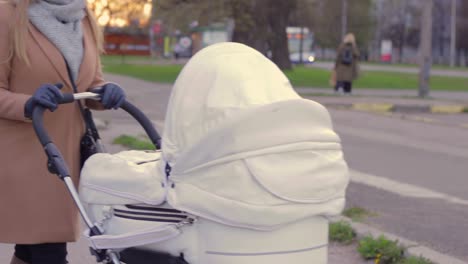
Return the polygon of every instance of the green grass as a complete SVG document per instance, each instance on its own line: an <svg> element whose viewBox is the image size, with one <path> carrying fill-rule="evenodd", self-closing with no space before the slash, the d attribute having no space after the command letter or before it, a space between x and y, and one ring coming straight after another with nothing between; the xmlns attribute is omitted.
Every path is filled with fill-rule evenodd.
<svg viewBox="0 0 468 264"><path fill-rule="evenodd" d="M103 64L114 64L137 63L135 64L142 63L150 63L156 61L157 59L147 56L139 56L127 55L123 56L119 55L104 55L100 57Z"/></svg>
<svg viewBox="0 0 468 264"><path fill-rule="evenodd" d="M344 221L339 221L341 222L330 223L329 228L329 236L330 240L344 244L351 244L354 240L356 236L356 234L350 224Z"/></svg>
<svg viewBox="0 0 468 264"><path fill-rule="evenodd" d="M153 82L168 83L173 83L176 79L182 68L182 65L140 65L118 64L104 64L104 71L107 72L116 74L129 76L144 80Z"/></svg>
<svg viewBox="0 0 468 264"><path fill-rule="evenodd" d="M376 259L376 263L385 264L397 264L404 260L404 248L396 241L392 241L388 239L382 235L381 237L375 238L371 236L367 236L360 240L358 247L358 251L364 259Z"/></svg>
<svg viewBox="0 0 468 264"><path fill-rule="evenodd" d="M363 208L359 207L352 207L344 210L342 214L347 217L354 221L355 221L359 222L364 220L365 218L373 216L375 216L378 214L370 212Z"/></svg>
<svg viewBox="0 0 468 264"><path fill-rule="evenodd" d="M148 140L144 140L136 138L136 137L126 135L122 135L114 139L113 144L121 145L127 148L134 150L154 150L155 148L153 144Z"/></svg>
<svg viewBox="0 0 468 264"><path fill-rule="evenodd" d="M365 62L361 62L361 65L374 65L392 67L404 67L415 68L419 68L419 65L415 64L407 63L394 63L390 64L382 62L378 62L366 61ZM450 65L438 64L433 64L430 68L441 70L451 70L464 71L462 70L468 71L468 67L457 66L453 67L449 66ZM334 62L334 60L319 60L319 62Z"/></svg>
<svg viewBox="0 0 468 264"><path fill-rule="evenodd" d="M418 76L415 74L397 73L374 71L370 71L366 72L361 72L360 78L355 81L353 85L356 88L385 89L411 89L416 90L418 87ZM288 77L294 86L299 87L330 87L329 80L331 74L329 70L322 69L301 67L297 67L290 71L285 72ZM468 91L468 78L456 77L432 76L430 81L432 90L459 91Z"/></svg>
<svg viewBox="0 0 468 264"><path fill-rule="evenodd" d="M104 62L104 71L111 73L129 76L148 81L166 83L173 83L182 69L183 65L138 65ZM382 72L363 72L358 80L354 83L354 87L359 88L382 89L411 89L416 90L418 87L418 76L413 74ZM295 87L329 87L329 81L330 73L328 70L313 68L297 67L290 71L284 71ZM454 77L431 76L431 90L458 91L468 91L468 78Z"/></svg>
<svg viewBox="0 0 468 264"><path fill-rule="evenodd" d="M415 68L419 68L419 65L415 64L410 64L400 63L390 64L375 62L365 62L361 64L368 65L375 65L393 67L404 67ZM464 71L468 71L468 68L459 66L451 67L449 65L435 64L431 66L432 69L443 70L451 70Z"/></svg>

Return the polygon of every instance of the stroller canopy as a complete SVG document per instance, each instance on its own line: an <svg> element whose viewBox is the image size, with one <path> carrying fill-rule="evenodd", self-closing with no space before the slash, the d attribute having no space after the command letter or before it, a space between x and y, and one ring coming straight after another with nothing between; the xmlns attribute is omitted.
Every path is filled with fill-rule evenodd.
<svg viewBox="0 0 468 264"><path fill-rule="evenodd" d="M163 139L163 151L166 161L174 166L180 153L197 143L211 130L222 125L224 121L245 110L275 102L300 98L298 94L294 91L288 79L271 61L255 50L239 43L224 43L211 46L200 51L186 65L175 83L169 103L165 123L165 131Z"/></svg>
<svg viewBox="0 0 468 264"><path fill-rule="evenodd" d="M315 102L303 99L295 92L286 76L267 58L255 50L238 43L222 43L205 48L194 56L186 65L175 83L167 110L163 139L161 171L171 168L167 200L173 207L216 221L231 225L259 229L271 229L313 215L330 215L339 213L343 208L345 191L348 181L348 170L342 155L339 137L334 133L329 115L325 108Z"/></svg>

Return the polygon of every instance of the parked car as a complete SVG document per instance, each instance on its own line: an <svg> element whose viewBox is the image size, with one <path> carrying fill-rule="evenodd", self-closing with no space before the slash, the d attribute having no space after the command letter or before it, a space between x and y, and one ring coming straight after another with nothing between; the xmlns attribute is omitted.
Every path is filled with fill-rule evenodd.
<svg viewBox="0 0 468 264"><path fill-rule="evenodd" d="M313 52L302 52L302 59L304 64L311 64L315 62L315 53ZM299 64L300 62L300 52L295 52L290 54L290 59L291 63L295 64Z"/></svg>

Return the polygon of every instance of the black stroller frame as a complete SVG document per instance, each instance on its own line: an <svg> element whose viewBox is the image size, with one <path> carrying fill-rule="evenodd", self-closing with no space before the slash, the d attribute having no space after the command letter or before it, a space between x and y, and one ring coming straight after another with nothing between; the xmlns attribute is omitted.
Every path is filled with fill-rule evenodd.
<svg viewBox="0 0 468 264"><path fill-rule="evenodd" d="M52 141L49 136L43 122L43 116L46 109L38 104L33 110L32 121L35 132L40 142L43 147L48 158L48 168L51 173L57 175L65 184L74 202L77 207L82 218L90 231L90 236L98 236L103 234L103 230L96 224L92 222L79 198L77 190L72 181L69 169L60 151ZM145 115L142 111L129 102L125 101L120 107L133 117L143 128L157 149L161 149L161 138L149 119ZM120 257L118 253L111 249L106 250L90 248L91 254L96 257L97 262L107 264L121 264ZM90 92L71 94L64 94L64 99L58 104L65 104L74 102L78 100L90 99L93 100L100 100L99 88ZM98 151L104 152L104 148L99 137L96 141Z"/></svg>

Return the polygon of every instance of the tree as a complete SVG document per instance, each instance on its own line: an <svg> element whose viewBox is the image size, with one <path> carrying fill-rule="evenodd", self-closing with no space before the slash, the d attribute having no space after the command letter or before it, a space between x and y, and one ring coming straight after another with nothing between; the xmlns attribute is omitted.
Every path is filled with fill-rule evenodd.
<svg viewBox="0 0 468 264"><path fill-rule="evenodd" d="M378 11L378 26L377 30L380 32L380 36L377 40L387 39L392 41L393 46L397 48L399 62L402 62L402 58L404 58L404 48L407 46L417 48L419 44L420 30L420 25L419 21L421 16L421 1L403 0L388 0L386 1L382 1L382 5Z"/></svg>
<svg viewBox="0 0 468 264"><path fill-rule="evenodd" d="M464 52L465 58L463 59L467 60L466 56L468 55L468 2L466 1L459 1L458 11L457 26L457 49L459 50L463 50ZM463 65L467 65L465 61Z"/></svg>
<svg viewBox="0 0 468 264"><path fill-rule="evenodd" d="M225 10L226 0L219 0L215 1L209 0L157 0L155 3L155 11L154 20L161 20L165 26L167 31L172 34L174 31L179 30L183 32L189 32L191 23L197 21L200 26L207 26L214 22L221 22L225 20L227 16Z"/></svg>
<svg viewBox="0 0 468 264"><path fill-rule="evenodd" d="M280 69L291 69L292 67L289 55L288 39L287 36L286 29L288 25L289 19L290 16L296 7L298 1L291 0L286 1L270 1L269 8L265 6L264 8L268 8L267 16L267 20L271 33L268 42L272 55L272 61L275 62Z"/></svg>
<svg viewBox="0 0 468 264"><path fill-rule="evenodd" d="M336 48L341 40L341 23L338 22L341 21L341 1L335 0L321 0L316 3L316 7L314 11L314 18L315 16L314 25L315 25L313 29L318 46L319 45L323 48Z"/></svg>
<svg viewBox="0 0 468 264"><path fill-rule="evenodd" d="M338 44L342 41L342 26L341 21L343 9L342 0L322 0L310 1L309 5L313 10L314 18L312 30L315 34L316 40L321 47L326 48L336 48ZM372 5L373 0L362 0L358 1L350 1L348 5L347 16L347 32L354 33L356 37L358 44L362 49L366 49L368 47L373 29Z"/></svg>
<svg viewBox="0 0 468 264"><path fill-rule="evenodd" d="M286 28L290 22L290 17L295 9L297 1L293 0L286 1L260 0L253 1L249 0L230 0L230 13L235 22L235 28L233 36L233 41L244 43L255 48L265 54L270 52L272 61L276 63L281 69L292 69L289 55L288 41L286 33Z"/></svg>
<svg viewBox="0 0 468 264"><path fill-rule="evenodd" d="M151 8L150 7L151 0L128 0L114 1L92 0L88 0L88 5L90 9L94 11L96 17L99 23L105 27L116 25L123 26L127 26L132 24L132 21L138 21L138 25L146 23L149 17L145 17L145 9Z"/></svg>
<svg viewBox="0 0 468 264"><path fill-rule="evenodd" d="M267 44L270 33L268 26L267 17L267 13L262 2L263 1L237 0L230 0L228 3L228 9L230 15L234 21L235 25L232 39L236 42L243 43L256 49L265 55L268 50L268 44Z"/></svg>
<svg viewBox="0 0 468 264"><path fill-rule="evenodd" d="M245 1L247 0L230 0L231 8L231 14L235 22L235 28L233 37L233 41L244 43L255 48L265 54L270 54L272 61L276 63L281 69L291 69L292 67L289 57L288 38L287 40L286 28L289 24L290 18L294 11L298 0L281 1L267 0Z"/></svg>
<svg viewBox="0 0 468 264"><path fill-rule="evenodd" d="M172 29L177 28L183 31L189 31L188 25L195 20L202 26L210 25L213 22L232 18L235 24L233 35L233 41L243 43L257 49L264 54L271 52L271 58L281 69L290 69L289 53L287 41L286 28L288 25L289 19L295 8L297 0L280 1L276 0L221 0L217 1L207 0L159 0L156 7L160 12L157 17L162 20L166 26Z"/></svg>

